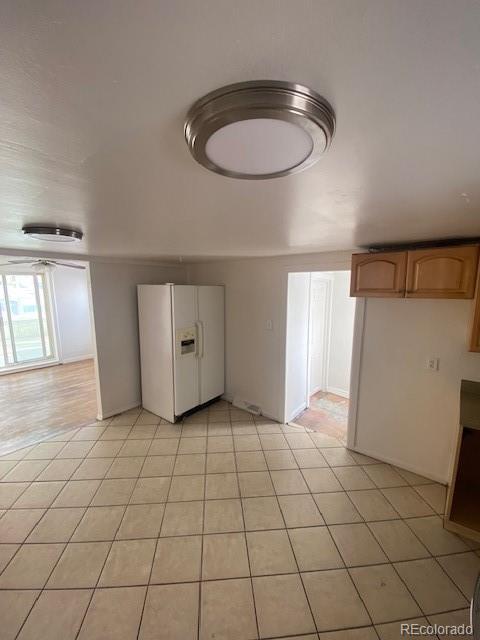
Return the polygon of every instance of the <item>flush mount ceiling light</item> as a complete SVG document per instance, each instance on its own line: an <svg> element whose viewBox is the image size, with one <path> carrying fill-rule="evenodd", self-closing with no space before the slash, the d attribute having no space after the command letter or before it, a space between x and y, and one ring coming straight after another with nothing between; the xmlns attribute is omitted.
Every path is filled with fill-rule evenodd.
<svg viewBox="0 0 480 640"><path fill-rule="evenodd" d="M314 164L330 145L335 129L335 115L329 103L317 93L306 87L293 83L277 81L249 81L230 85L212 92L195 102L187 114L184 130L187 144L195 160L212 171L231 177L245 179L268 179L295 173Z"/></svg>
<svg viewBox="0 0 480 640"><path fill-rule="evenodd" d="M83 236L83 232L76 230L60 227L45 225L25 225L22 229L23 233L36 240L41 240L57 242L77 242L81 240Z"/></svg>

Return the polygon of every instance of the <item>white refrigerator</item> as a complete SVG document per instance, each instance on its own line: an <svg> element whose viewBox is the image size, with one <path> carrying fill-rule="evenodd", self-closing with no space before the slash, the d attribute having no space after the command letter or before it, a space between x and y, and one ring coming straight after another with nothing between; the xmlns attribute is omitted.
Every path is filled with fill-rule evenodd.
<svg viewBox="0 0 480 640"><path fill-rule="evenodd" d="M173 423L184 413L224 394L224 286L160 285L137 285L141 366L142 404L145 409Z"/></svg>

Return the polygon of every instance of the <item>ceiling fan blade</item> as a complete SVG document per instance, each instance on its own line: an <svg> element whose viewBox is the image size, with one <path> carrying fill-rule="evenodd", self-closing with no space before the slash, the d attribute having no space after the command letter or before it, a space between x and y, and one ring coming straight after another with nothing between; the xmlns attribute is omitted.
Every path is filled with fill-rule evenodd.
<svg viewBox="0 0 480 640"><path fill-rule="evenodd" d="M50 263L71 268L79 269L83 270L87 267L84 266L67 263L56 261L49 261Z"/></svg>
<svg viewBox="0 0 480 640"><path fill-rule="evenodd" d="M36 260L10 260L9 259L8 264L32 264L38 261Z"/></svg>

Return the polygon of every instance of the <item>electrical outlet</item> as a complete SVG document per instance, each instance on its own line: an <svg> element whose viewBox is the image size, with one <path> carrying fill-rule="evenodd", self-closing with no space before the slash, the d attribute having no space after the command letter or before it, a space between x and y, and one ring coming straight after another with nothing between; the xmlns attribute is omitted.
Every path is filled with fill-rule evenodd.
<svg viewBox="0 0 480 640"><path fill-rule="evenodd" d="M439 358L437 357L428 357L426 363L426 368L433 371L438 371L439 369Z"/></svg>

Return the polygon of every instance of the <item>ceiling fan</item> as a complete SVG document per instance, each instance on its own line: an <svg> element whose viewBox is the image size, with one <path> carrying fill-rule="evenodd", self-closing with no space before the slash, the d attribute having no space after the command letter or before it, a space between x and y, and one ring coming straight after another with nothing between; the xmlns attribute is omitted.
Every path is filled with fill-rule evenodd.
<svg viewBox="0 0 480 640"><path fill-rule="evenodd" d="M25 265L29 264L35 270L52 269L58 266L84 270L87 267L83 266L54 260L42 259L34 259L30 260L8 260L7 263L0 264L0 266L21 265Z"/></svg>

